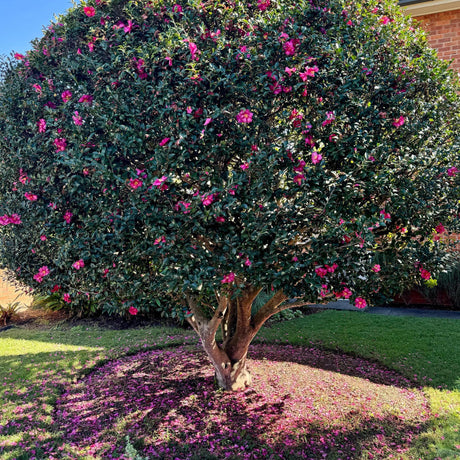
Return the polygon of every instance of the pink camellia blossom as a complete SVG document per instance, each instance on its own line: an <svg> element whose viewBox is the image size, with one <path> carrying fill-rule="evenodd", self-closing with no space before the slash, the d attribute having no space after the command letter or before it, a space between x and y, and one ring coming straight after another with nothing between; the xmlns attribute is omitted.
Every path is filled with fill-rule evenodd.
<svg viewBox="0 0 460 460"><path fill-rule="evenodd" d="M385 16L382 16L379 20L379 22L385 25L389 23L391 21L389 17Z"/></svg>
<svg viewBox="0 0 460 460"><path fill-rule="evenodd" d="M249 168L249 163L246 162L246 163L240 165L240 168L243 170L245 170Z"/></svg>
<svg viewBox="0 0 460 460"><path fill-rule="evenodd" d="M460 170L456 167L453 167L449 168L447 172L449 177L454 177L459 171Z"/></svg>
<svg viewBox="0 0 460 460"><path fill-rule="evenodd" d="M226 283L230 283L234 282L235 278L235 274L232 272L228 273L230 274L225 275L221 281L221 283L225 284Z"/></svg>
<svg viewBox="0 0 460 460"><path fill-rule="evenodd" d="M345 287L342 291L336 294L336 297L339 298L343 298L347 299L351 297L352 296L352 292L349 288Z"/></svg>
<svg viewBox="0 0 460 460"><path fill-rule="evenodd" d="M46 241L47 239L48 238L44 235L41 235L40 238L41 241Z"/></svg>
<svg viewBox="0 0 460 460"><path fill-rule="evenodd" d="M54 144L56 148L56 152L60 152L65 151L67 146L67 142L65 138L57 138L54 140Z"/></svg>
<svg viewBox="0 0 460 460"><path fill-rule="evenodd" d="M305 166L306 166L306 162L302 159L301 159L296 167L292 168L297 172L302 172Z"/></svg>
<svg viewBox="0 0 460 460"><path fill-rule="evenodd" d="M393 121L392 125L396 127L401 127L405 122L405 118L404 116L400 116L399 118L393 120Z"/></svg>
<svg viewBox="0 0 460 460"><path fill-rule="evenodd" d="M85 94L81 96L78 101L80 103L84 103L88 105L91 105L93 101L93 96L88 94Z"/></svg>
<svg viewBox="0 0 460 460"><path fill-rule="evenodd" d="M89 17L93 17L95 14L95 8L90 6L89 7L85 7L83 8L85 15Z"/></svg>
<svg viewBox="0 0 460 460"><path fill-rule="evenodd" d="M32 86L37 93L41 94L42 92L42 87L38 84L33 84Z"/></svg>
<svg viewBox="0 0 460 460"><path fill-rule="evenodd" d="M318 276L322 278L326 276L328 272L328 270L326 268L322 267L317 267L316 269L315 267L315 272Z"/></svg>
<svg viewBox="0 0 460 460"><path fill-rule="evenodd" d="M265 11L270 5L270 0L258 0L257 5L258 9L261 11Z"/></svg>
<svg viewBox="0 0 460 460"><path fill-rule="evenodd" d="M73 121L75 125L80 126L83 124L83 120L81 116L80 116L78 111L75 111L73 116L72 117Z"/></svg>
<svg viewBox="0 0 460 460"><path fill-rule="evenodd" d="M173 7L173 12L180 13L184 10L183 9L181 5L179 4L175 4Z"/></svg>
<svg viewBox="0 0 460 460"><path fill-rule="evenodd" d="M132 189L136 189L141 187L143 184L143 183L140 179L136 178L130 178L129 181L129 185Z"/></svg>
<svg viewBox="0 0 460 460"><path fill-rule="evenodd" d="M441 234L445 233L446 231L446 230L442 223L441 223L437 225L435 229L436 233Z"/></svg>
<svg viewBox="0 0 460 460"><path fill-rule="evenodd" d="M49 275L50 271L48 267L47 266L43 266L39 269L38 273L41 277L45 277L45 276Z"/></svg>
<svg viewBox="0 0 460 460"><path fill-rule="evenodd" d="M132 306L130 306L128 310L129 314L135 316L133 315L137 315L138 311L138 309L136 307Z"/></svg>
<svg viewBox="0 0 460 460"><path fill-rule="evenodd" d="M300 43L300 39L293 39L286 41L283 45L283 49L285 53L287 56L291 56L295 55L296 51L296 49Z"/></svg>
<svg viewBox="0 0 460 460"><path fill-rule="evenodd" d="M46 127L47 125L45 119L39 119L37 123L38 131L40 133L44 133L46 131Z"/></svg>
<svg viewBox="0 0 460 460"><path fill-rule="evenodd" d="M63 301L67 303L71 303L71 298L69 294L67 293L66 292L63 296Z"/></svg>
<svg viewBox="0 0 460 460"><path fill-rule="evenodd" d="M428 280L431 278L431 273L427 270L422 267L420 267L419 272L420 270L420 274L423 279Z"/></svg>
<svg viewBox="0 0 460 460"><path fill-rule="evenodd" d="M197 61L199 60L198 56L196 55L200 53L197 46L195 43L188 40L184 40L187 41L188 41L189 49L189 50L191 54L191 59Z"/></svg>
<svg viewBox="0 0 460 460"><path fill-rule="evenodd" d="M33 194L29 192L25 192L24 195L27 200L32 201L37 201L38 198L37 195Z"/></svg>
<svg viewBox="0 0 460 460"><path fill-rule="evenodd" d="M211 118L206 118L205 123L204 121L204 126L206 126L212 122L214 120Z"/></svg>
<svg viewBox="0 0 460 460"><path fill-rule="evenodd" d="M35 274L33 277L33 279L39 283L41 283L43 281L43 277L38 274Z"/></svg>
<svg viewBox="0 0 460 460"><path fill-rule="evenodd" d="M366 308L367 304L366 300L360 297L357 297L355 300L355 304L354 304L356 308L362 309Z"/></svg>
<svg viewBox="0 0 460 460"><path fill-rule="evenodd" d="M326 119L322 122L322 126L325 126L331 124L335 120L335 116L334 112L330 111L329 111L327 112L326 113Z"/></svg>
<svg viewBox="0 0 460 460"><path fill-rule="evenodd" d="M170 141L170 138L168 137L164 138L163 138L161 142L159 144L160 146L164 146L165 145Z"/></svg>
<svg viewBox="0 0 460 460"><path fill-rule="evenodd" d="M322 155L315 151L311 153L311 160L313 164L317 164L321 162L322 158Z"/></svg>
<svg viewBox="0 0 460 460"><path fill-rule="evenodd" d="M129 19L127 25L124 26L123 29L125 33L131 33L131 32L133 28L133 23L131 19Z"/></svg>
<svg viewBox="0 0 460 460"><path fill-rule="evenodd" d="M215 218L216 222L220 223L224 223L225 221L225 217L221 216L216 216Z"/></svg>
<svg viewBox="0 0 460 460"><path fill-rule="evenodd" d="M301 185L302 181L305 179L305 175L303 174L297 174L293 179L293 180L296 184Z"/></svg>
<svg viewBox="0 0 460 460"><path fill-rule="evenodd" d="M153 184L155 186L161 190L167 190L168 186L164 183L167 181L168 177L167 176L163 176L160 178L155 180Z"/></svg>
<svg viewBox="0 0 460 460"><path fill-rule="evenodd" d="M84 261L85 260L81 259L72 264L72 267L77 270L78 270L84 267L85 266Z"/></svg>
<svg viewBox="0 0 460 460"><path fill-rule="evenodd" d="M165 236L163 236L156 238L154 241L154 245L160 245L161 243L165 243L166 241L166 240Z"/></svg>
<svg viewBox="0 0 460 460"><path fill-rule="evenodd" d="M186 214L190 213L189 207L190 209L191 204L190 202L180 201L175 205L174 209L177 211L181 211L181 209L183 213Z"/></svg>
<svg viewBox="0 0 460 460"><path fill-rule="evenodd" d="M294 67L293 68L285 67L285 72L290 76L298 70Z"/></svg>
<svg viewBox="0 0 460 460"><path fill-rule="evenodd" d="M305 72L299 73L299 75L303 82L304 81L308 81L306 80L310 77L314 77L315 75L319 70L318 66L314 65L316 66L311 67L307 67L305 68Z"/></svg>
<svg viewBox="0 0 460 460"><path fill-rule="evenodd" d="M214 194L209 194L211 195L203 195L201 198L201 199L203 206L208 206L212 204L214 200Z"/></svg>
<svg viewBox="0 0 460 460"><path fill-rule="evenodd" d="M19 53L15 53L14 56L15 59L19 60L23 60L25 57L25 56Z"/></svg>
<svg viewBox="0 0 460 460"><path fill-rule="evenodd" d="M64 219L66 223L70 224L70 223L72 219L73 215L70 211L66 211L64 215Z"/></svg>
<svg viewBox="0 0 460 460"><path fill-rule="evenodd" d="M62 92L61 97L64 103L66 103L70 101L72 97L72 92L69 90L64 90L66 91Z"/></svg>
<svg viewBox="0 0 460 460"><path fill-rule="evenodd" d="M18 225L22 223L21 218L18 214L13 214L9 217L9 221L8 223L16 225Z"/></svg>
<svg viewBox="0 0 460 460"><path fill-rule="evenodd" d="M384 209L380 211L380 214L385 218L383 219L390 220L391 218L391 214L387 212Z"/></svg>
<svg viewBox="0 0 460 460"><path fill-rule="evenodd" d="M244 265L248 266L249 268L252 264L252 263L249 258L245 258L247 259L245 260Z"/></svg>
<svg viewBox="0 0 460 460"><path fill-rule="evenodd" d="M373 270L376 274L377 273L381 271L381 266L379 264L375 264L372 268L372 272Z"/></svg>
<svg viewBox="0 0 460 460"><path fill-rule="evenodd" d="M251 112L247 109L243 110L242 110L237 114L236 119L238 123L251 123L253 118L253 113Z"/></svg>

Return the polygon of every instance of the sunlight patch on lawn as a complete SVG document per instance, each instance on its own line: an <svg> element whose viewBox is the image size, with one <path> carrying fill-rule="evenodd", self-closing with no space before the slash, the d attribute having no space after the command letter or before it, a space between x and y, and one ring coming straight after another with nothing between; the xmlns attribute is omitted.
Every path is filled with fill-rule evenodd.
<svg viewBox="0 0 460 460"><path fill-rule="evenodd" d="M59 343L47 342L31 340L6 338L7 339L0 339L0 356L12 356L30 354L49 353L59 351L81 351L85 350L92 351L100 351L104 349L100 347L77 346Z"/></svg>

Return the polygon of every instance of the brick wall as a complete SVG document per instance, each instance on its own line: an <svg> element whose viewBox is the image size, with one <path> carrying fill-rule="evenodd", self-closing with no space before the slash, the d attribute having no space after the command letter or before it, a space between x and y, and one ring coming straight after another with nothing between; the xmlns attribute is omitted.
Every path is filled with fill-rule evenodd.
<svg viewBox="0 0 460 460"><path fill-rule="evenodd" d="M418 16L414 19L420 20L422 26L428 33L429 45L438 50L438 56L443 59L448 60L453 59L452 67L460 73L460 9L457 10Z"/></svg>

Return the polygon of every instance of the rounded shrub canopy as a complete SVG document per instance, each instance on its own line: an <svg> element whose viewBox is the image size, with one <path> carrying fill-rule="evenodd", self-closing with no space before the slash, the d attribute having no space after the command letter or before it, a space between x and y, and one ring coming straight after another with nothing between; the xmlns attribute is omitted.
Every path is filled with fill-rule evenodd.
<svg viewBox="0 0 460 460"><path fill-rule="evenodd" d="M37 293L53 293L74 304L89 299L109 312L156 307L182 316L182 299L192 292L205 306L216 290L237 293L242 286L253 285L318 303L321 299L350 298L360 308L377 296L390 295L414 280L427 279L443 260L442 234L455 226L458 215L459 120L458 87L453 73L427 46L425 36L390 1L299 0L218 1L98 0L75 7L49 27L26 56L17 54L5 67L0 88L0 183L1 257L4 264ZM153 301L169 295L170 303Z"/></svg>

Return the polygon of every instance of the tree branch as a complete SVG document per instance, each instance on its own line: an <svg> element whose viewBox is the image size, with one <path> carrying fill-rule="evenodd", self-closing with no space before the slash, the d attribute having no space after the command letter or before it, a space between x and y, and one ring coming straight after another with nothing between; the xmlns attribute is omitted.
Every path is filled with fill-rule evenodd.
<svg viewBox="0 0 460 460"><path fill-rule="evenodd" d="M277 307L288 299L284 293L282 289L277 291L270 300L266 302L264 306L255 314L252 320L253 330L253 334L255 335L265 322L269 318L274 314L278 312Z"/></svg>

